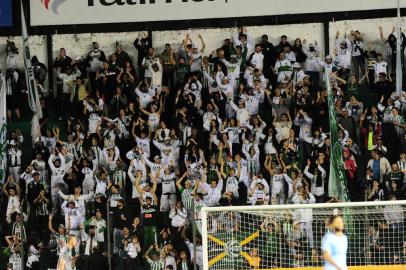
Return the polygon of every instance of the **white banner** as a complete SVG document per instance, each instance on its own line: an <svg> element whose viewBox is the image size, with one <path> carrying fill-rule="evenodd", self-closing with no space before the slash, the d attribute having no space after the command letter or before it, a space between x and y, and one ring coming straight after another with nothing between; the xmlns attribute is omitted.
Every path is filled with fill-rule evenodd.
<svg viewBox="0 0 406 270"><path fill-rule="evenodd" d="M396 3L392 1L374 0L292 0L288 1L284 0L30 0L30 17L32 26L49 25L112 23L139 22L221 18L278 15L346 11L384 9L396 9Z"/></svg>

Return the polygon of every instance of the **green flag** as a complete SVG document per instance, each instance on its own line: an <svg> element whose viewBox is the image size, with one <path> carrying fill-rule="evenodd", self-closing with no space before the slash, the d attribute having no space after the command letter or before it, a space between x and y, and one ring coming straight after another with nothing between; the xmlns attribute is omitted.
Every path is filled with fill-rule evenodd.
<svg viewBox="0 0 406 270"><path fill-rule="evenodd" d="M333 197L337 199L342 202L348 202L349 200L348 194L346 186L346 176L343 164L342 151L340 143L338 139L338 129L336 117L336 113L334 99L331 88L330 83L330 75L326 72L325 74L326 78L326 82L328 94L328 106L329 110L330 130L331 145L330 150L330 172L328 184L328 193L329 197Z"/></svg>

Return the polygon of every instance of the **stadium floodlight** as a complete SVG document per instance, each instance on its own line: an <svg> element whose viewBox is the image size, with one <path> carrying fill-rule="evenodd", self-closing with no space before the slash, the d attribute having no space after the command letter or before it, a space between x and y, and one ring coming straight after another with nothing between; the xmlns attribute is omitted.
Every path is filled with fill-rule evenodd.
<svg viewBox="0 0 406 270"><path fill-rule="evenodd" d="M316 204L270 205L217 207L208 207L202 208L202 224L203 256L204 270L281 269L322 269L323 263L321 248L321 239L328 231L327 220L334 215L342 215L346 224L345 233L348 237L347 266L351 269L357 270L370 269L378 270L383 269L397 270L406 269L406 230L405 221L406 201L398 201L392 200L380 202L330 203Z"/></svg>

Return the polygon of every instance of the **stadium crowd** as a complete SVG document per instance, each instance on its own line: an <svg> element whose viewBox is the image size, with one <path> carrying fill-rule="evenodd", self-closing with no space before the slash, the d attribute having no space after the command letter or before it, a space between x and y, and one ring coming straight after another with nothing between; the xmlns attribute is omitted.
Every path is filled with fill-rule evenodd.
<svg viewBox="0 0 406 270"><path fill-rule="evenodd" d="M35 269L73 269L107 269L108 242L110 238L113 269L192 270L194 261L202 269L202 244L199 236L193 241L193 223L198 236L201 231L200 207L211 206L320 203L338 201L328 193L330 146L329 109L335 109L350 201L400 200L406 196L406 151L405 129L406 91L399 96L395 91L396 38L393 33L386 38L381 29L381 38L390 51L390 55L367 47L360 32L337 33L335 54L321 58L317 42L281 36L279 45L270 43L267 34L255 41L247 28L238 29L233 37L225 37L223 45L214 52L205 52L204 36L193 39L187 34L178 49L166 44L163 52L155 50L148 35L135 38L134 45L138 52L138 62L134 64L118 42L114 54L107 57L96 41L86 57L73 59L69 56L69 48L61 48L51 67L57 70L57 92L56 97L43 86L49 70L34 56L32 60L43 112L40 122L41 135L32 139L32 153L23 153L22 145L25 140L19 130L9 130L7 151L8 173L2 188L2 212L1 235L6 241L5 255L9 257L9 269L22 270L20 248L25 248L25 267ZM21 89L25 89L22 70L18 70L18 50L12 42L7 43L8 122L21 118ZM312 245L311 221L292 218L291 235L298 237L293 230L299 230ZM328 108L325 70L329 75L336 108ZM384 216L385 227L404 222L404 216ZM265 231L279 228L272 220L256 225ZM60 120L54 127L49 124L51 112ZM402 249L397 247L398 257L405 261ZM406 44L406 38L402 35L402 57ZM380 231L382 224L370 229Z"/></svg>

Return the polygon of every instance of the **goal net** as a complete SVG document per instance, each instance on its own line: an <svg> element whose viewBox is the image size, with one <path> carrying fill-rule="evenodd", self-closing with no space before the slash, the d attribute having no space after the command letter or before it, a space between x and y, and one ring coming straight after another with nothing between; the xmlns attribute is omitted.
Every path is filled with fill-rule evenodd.
<svg viewBox="0 0 406 270"><path fill-rule="evenodd" d="M344 218L348 240L347 264L350 269L372 269L376 270L385 269L406 269L406 234L405 219L406 201L389 201L385 202L374 202L292 205L280 205L202 208L202 226L204 270L279 269L323 269L323 260L321 250L321 239L328 230L327 221L332 215L339 215Z"/></svg>

